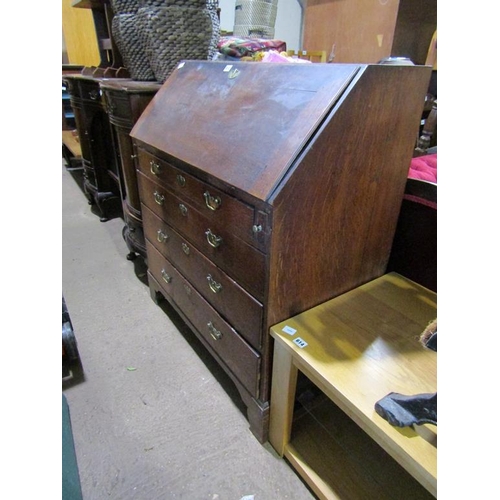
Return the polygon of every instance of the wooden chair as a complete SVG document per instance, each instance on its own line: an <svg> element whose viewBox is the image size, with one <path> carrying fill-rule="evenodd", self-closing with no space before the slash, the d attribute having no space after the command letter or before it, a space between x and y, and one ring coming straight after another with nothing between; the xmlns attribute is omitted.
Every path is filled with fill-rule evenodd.
<svg viewBox="0 0 500 500"><path fill-rule="evenodd" d="M413 156L420 156L428 154L437 153L437 29L433 35L431 42L430 42L425 65L432 66L432 74L422 116L423 123L417 139L416 147Z"/></svg>
<svg viewBox="0 0 500 500"><path fill-rule="evenodd" d="M396 272L437 293L437 184L417 179L408 178L398 220L396 231L386 272Z"/></svg>
<svg viewBox="0 0 500 500"><path fill-rule="evenodd" d="M311 51L303 50L299 51L289 50L287 52L288 56L293 57L299 57L297 58L308 60L312 62L318 62L325 63L327 58L326 51Z"/></svg>
<svg viewBox="0 0 500 500"><path fill-rule="evenodd" d="M437 100L428 94L427 99L426 108L430 108L427 115L423 119L423 124L420 133L420 135L417 139L416 145L413 156L415 157L430 154L437 153Z"/></svg>

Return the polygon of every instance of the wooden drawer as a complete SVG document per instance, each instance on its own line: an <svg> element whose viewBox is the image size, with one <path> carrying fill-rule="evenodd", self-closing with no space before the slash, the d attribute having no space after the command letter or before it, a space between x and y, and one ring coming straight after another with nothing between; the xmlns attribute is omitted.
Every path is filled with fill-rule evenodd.
<svg viewBox="0 0 500 500"><path fill-rule="evenodd" d="M153 246L150 242L146 241L149 271L164 291L182 311L196 330L210 346L253 397L258 398L258 388L260 365L260 357L227 322L223 319L195 289Z"/></svg>
<svg viewBox="0 0 500 500"><path fill-rule="evenodd" d="M132 112L129 99L126 94L114 92L113 91L104 89L102 90L107 111L111 122L113 123L117 119L125 124L128 124L131 128L133 125Z"/></svg>
<svg viewBox="0 0 500 500"><path fill-rule="evenodd" d="M143 206L143 224L149 240L162 255L168 259L197 289L200 294L257 350L261 350L261 338L263 309L262 305L224 272L209 260L192 245L169 226L150 211L147 207Z"/></svg>
<svg viewBox="0 0 500 500"><path fill-rule="evenodd" d="M265 251L266 238L264 229L255 233L253 227L257 220L254 208L202 181L186 173L167 162L151 154L143 149L138 148L139 168L142 173L155 182L159 182L166 188L175 192L183 199L187 199L213 223L219 222L234 229L234 234L251 245ZM260 218L258 222L262 224Z"/></svg>
<svg viewBox="0 0 500 500"><path fill-rule="evenodd" d="M101 102L101 94L102 96L98 81L86 80L82 79L78 81L78 94L81 99L90 101L94 102L99 106Z"/></svg>
<svg viewBox="0 0 500 500"><path fill-rule="evenodd" d="M233 234L233 225L228 225L224 219L216 222L198 211L195 207L152 181L138 171L138 180L140 191L141 201L159 217L171 226L212 261L225 271L259 300L263 301L264 291L265 263L265 255Z"/></svg>

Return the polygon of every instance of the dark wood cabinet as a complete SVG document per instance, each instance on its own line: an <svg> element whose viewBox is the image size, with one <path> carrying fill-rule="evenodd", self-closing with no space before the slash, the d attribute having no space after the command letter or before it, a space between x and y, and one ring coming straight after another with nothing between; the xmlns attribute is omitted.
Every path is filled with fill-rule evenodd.
<svg viewBox="0 0 500 500"><path fill-rule="evenodd" d="M67 83L81 147L84 182L84 190L90 204L96 204L101 216L101 222L109 219L109 203L120 199L120 172L118 160L113 144L111 128L107 112L103 101L100 83L105 79L79 74L62 76Z"/></svg>
<svg viewBox="0 0 500 500"><path fill-rule="evenodd" d="M281 64L186 61L178 66L143 113L131 132L138 159L138 179L147 249L149 286L154 300L167 299L233 380L247 408L251 430L261 442L267 440L268 428L272 349L269 327L384 274L387 265L430 74L430 67L347 64Z"/></svg>
<svg viewBox="0 0 500 500"><path fill-rule="evenodd" d="M120 167L120 182L123 212L125 224L123 231L123 236L130 252L127 257L132 260L138 254L145 258L146 252L141 210L137 180L135 156L133 150L132 140L129 134L133 126L160 87L160 83L116 79L103 81L100 85L112 130L113 143Z"/></svg>

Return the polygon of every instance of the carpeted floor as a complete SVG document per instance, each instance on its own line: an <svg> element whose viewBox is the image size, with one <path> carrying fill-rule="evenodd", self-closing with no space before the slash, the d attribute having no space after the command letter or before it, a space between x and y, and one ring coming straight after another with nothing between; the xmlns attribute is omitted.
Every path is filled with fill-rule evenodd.
<svg viewBox="0 0 500 500"><path fill-rule="evenodd" d="M68 172L63 161L62 174L62 290L71 319L83 370L81 378L76 368L72 380L62 386L68 403L83 496L84 500L162 500L175 499L198 500L285 500L303 500L315 498L288 464L277 456L269 444L261 445L251 433L237 392L232 383L173 311L156 306L150 297L142 259L126 260L128 251L122 236L123 220L118 216L104 223L88 203L81 189L81 171Z"/></svg>

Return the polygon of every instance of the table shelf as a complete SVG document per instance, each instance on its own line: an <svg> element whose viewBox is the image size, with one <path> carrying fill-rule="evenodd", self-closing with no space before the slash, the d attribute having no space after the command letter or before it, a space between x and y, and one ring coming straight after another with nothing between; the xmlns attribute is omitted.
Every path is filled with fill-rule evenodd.
<svg viewBox="0 0 500 500"><path fill-rule="evenodd" d="M427 324L436 317L436 294L395 273L391 273L270 328L275 341L270 416L270 442L280 455L286 458L320 498L332 499L379 498L434 498L437 494L437 426L394 427L374 411L375 403L391 392L409 395L436 391L436 353L424 348L418 339ZM300 371L324 394L324 402L297 418L294 412L297 378Z"/></svg>

